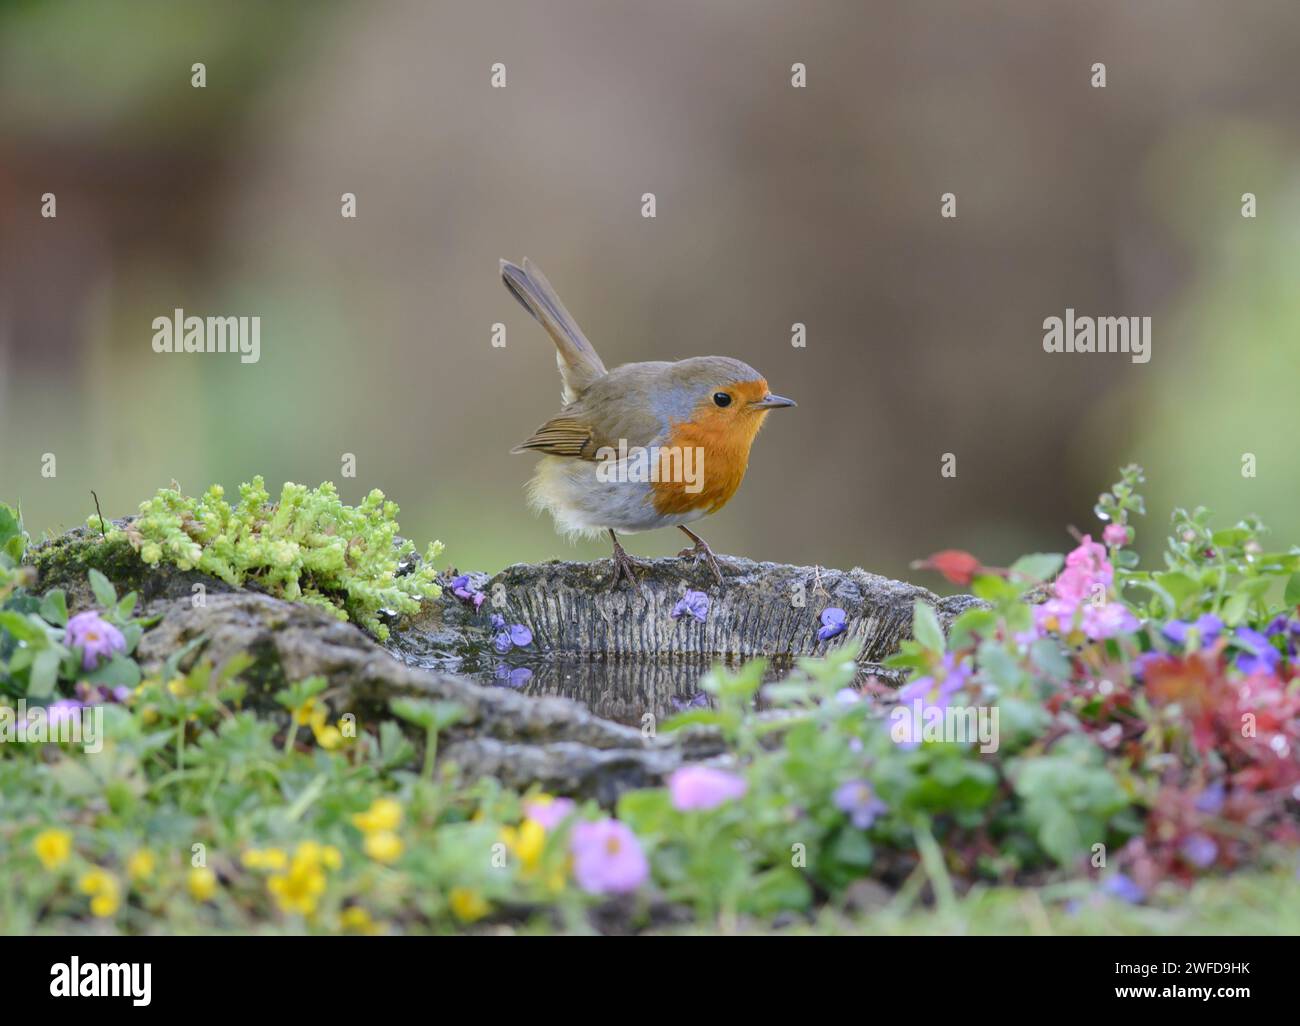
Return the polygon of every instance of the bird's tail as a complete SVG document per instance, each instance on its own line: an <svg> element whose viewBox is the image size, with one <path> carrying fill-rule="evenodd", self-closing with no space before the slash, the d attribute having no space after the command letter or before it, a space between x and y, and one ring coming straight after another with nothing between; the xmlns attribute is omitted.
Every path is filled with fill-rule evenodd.
<svg viewBox="0 0 1300 1026"><path fill-rule="evenodd" d="M502 279L511 293L548 332L557 348L557 364L563 383L563 399L566 404L575 401L582 392L596 380L606 374L606 368L594 348L582 332L538 267L525 257L522 268L503 259L500 263Z"/></svg>

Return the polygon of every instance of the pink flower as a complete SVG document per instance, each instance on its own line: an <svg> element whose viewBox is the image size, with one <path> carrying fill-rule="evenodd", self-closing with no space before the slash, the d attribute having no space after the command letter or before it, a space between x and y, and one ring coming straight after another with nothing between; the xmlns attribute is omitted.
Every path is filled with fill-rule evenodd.
<svg viewBox="0 0 1300 1026"><path fill-rule="evenodd" d="M553 798L549 796L543 796L535 800L525 803L524 810L526 817L535 821L547 831L555 829L573 810L575 805L572 800L564 798Z"/></svg>
<svg viewBox="0 0 1300 1026"><path fill-rule="evenodd" d="M1140 625L1137 619L1121 602L1109 602L1102 604L1085 603L1083 607L1082 630L1087 637L1093 640L1104 640L1120 634L1134 633Z"/></svg>
<svg viewBox="0 0 1300 1026"><path fill-rule="evenodd" d="M1121 547L1127 544L1129 539L1129 531L1127 527L1121 524L1112 523L1106 526L1103 531L1103 540L1107 546L1114 547Z"/></svg>
<svg viewBox="0 0 1300 1026"><path fill-rule="evenodd" d="M634 891L645 882L649 875L648 861L634 833L620 821L608 818L599 821L578 823L574 828L571 840L574 876L582 890L595 894L619 894Z"/></svg>
<svg viewBox="0 0 1300 1026"><path fill-rule="evenodd" d="M124 651L126 647L124 636L117 628L101 619L98 611L88 610L72 617L66 626L65 641L70 647L82 648L82 665L84 670L94 670L103 659L110 658L115 652Z"/></svg>
<svg viewBox="0 0 1300 1026"><path fill-rule="evenodd" d="M696 765L683 767L675 771L670 777L668 783L674 807L680 811L713 809L728 801L740 798L746 793L747 783L743 778L727 772L709 767Z"/></svg>
<svg viewBox="0 0 1300 1026"><path fill-rule="evenodd" d="M1113 581L1113 569L1106 556L1106 549L1101 544L1093 542L1089 536L1084 536L1079 546L1067 555L1065 569L1056 581L1055 590L1057 597L1076 604L1090 599L1094 600L1108 591Z"/></svg>

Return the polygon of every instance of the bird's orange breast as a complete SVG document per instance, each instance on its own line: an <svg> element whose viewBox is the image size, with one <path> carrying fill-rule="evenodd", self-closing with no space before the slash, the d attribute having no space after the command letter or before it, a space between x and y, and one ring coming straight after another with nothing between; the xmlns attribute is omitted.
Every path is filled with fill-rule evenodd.
<svg viewBox="0 0 1300 1026"><path fill-rule="evenodd" d="M651 483L655 511L662 515L704 511L711 514L722 508L736 492L745 477L751 446L766 416L763 410L727 410L703 404L688 421L674 423L659 454L659 480ZM766 382L758 382L739 399L743 402L751 390L761 396L766 390ZM694 480L687 480L680 470L693 467L697 472Z"/></svg>

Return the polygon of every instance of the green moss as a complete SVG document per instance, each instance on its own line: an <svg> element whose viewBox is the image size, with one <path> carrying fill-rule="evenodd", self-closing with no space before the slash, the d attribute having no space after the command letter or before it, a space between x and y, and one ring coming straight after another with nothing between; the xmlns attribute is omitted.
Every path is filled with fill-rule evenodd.
<svg viewBox="0 0 1300 1026"><path fill-rule="evenodd" d="M382 610L408 615L419 611L421 601L439 596L432 563L443 547L436 541L429 546L424 562L409 573L398 576L399 563L414 556L414 544L398 540L397 505L375 489L356 508L343 504L329 481L314 489L286 482L278 502L272 503L260 476L240 487L240 502L233 507L224 500L224 490L216 484L199 497L189 497L172 488L163 489L140 506L139 516L122 528L111 527L106 543L87 539L83 545L59 558L114 560L124 551L150 567L165 561L183 571L198 570L238 587L253 582L275 597L317 605L342 619L351 619L384 640L389 633L378 617ZM98 533L99 518L91 517L87 525Z"/></svg>

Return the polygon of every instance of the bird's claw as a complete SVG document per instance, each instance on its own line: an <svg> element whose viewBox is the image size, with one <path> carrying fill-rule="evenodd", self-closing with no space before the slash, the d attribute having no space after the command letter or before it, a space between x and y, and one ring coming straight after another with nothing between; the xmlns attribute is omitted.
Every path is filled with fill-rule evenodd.
<svg viewBox="0 0 1300 1026"><path fill-rule="evenodd" d="M691 558L694 566L698 566L701 560L705 561L720 585L725 582L719 565L709 546L701 539L696 542L693 547L681 550L678 554L678 558Z"/></svg>
<svg viewBox="0 0 1300 1026"><path fill-rule="evenodd" d="M639 588L640 582L635 573L636 561L632 560L621 547L616 547L612 556L614 567L614 572L607 590L611 592L617 589L621 581L624 577L635 588Z"/></svg>

